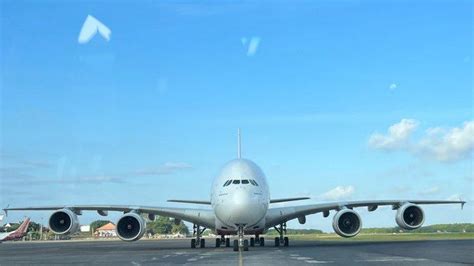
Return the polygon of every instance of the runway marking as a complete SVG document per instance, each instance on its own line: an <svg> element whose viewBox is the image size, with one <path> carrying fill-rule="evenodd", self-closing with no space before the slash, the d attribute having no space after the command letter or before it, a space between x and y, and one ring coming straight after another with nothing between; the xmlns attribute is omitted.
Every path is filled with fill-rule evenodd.
<svg viewBox="0 0 474 266"><path fill-rule="evenodd" d="M239 266L243 266L243 259L242 252L242 248L239 248Z"/></svg>
<svg viewBox="0 0 474 266"><path fill-rule="evenodd" d="M182 255L187 254L187 252L174 252L175 255Z"/></svg>
<svg viewBox="0 0 474 266"><path fill-rule="evenodd" d="M309 260L313 258L309 257L293 257L294 259L301 260Z"/></svg>
<svg viewBox="0 0 474 266"><path fill-rule="evenodd" d="M321 264L334 263L334 261L325 261L311 260L307 260L304 262L312 264Z"/></svg>
<svg viewBox="0 0 474 266"><path fill-rule="evenodd" d="M400 257L380 257L378 258L369 259L361 260L356 260L354 261L361 262L412 262L423 261L427 261L427 259L423 258L418 258Z"/></svg>
<svg viewBox="0 0 474 266"><path fill-rule="evenodd" d="M197 258L190 258L186 260L190 262L196 261L199 259Z"/></svg>
<svg viewBox="0 0 474 266"><path fill-rule="evenodd" d="M163 258L167 258L171 255L164 255Z"/></svg>
<svg viewBox="0 0 474 266"><path fill-rule="evenodd" d="M130 262L135 266L140 266L141 264L137 262L133 261Z"/></svg>
<svg viewBox="0 0 474 266"><path fill-rule="evenodd" d="M209 252L201 254L201 256L211 256L216 254L218 253L212 252Z"/></svg>

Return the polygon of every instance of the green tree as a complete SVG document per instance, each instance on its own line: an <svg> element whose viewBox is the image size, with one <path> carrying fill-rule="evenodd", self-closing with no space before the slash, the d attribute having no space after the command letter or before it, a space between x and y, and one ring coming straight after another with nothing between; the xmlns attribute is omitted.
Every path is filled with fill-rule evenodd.
<svg viewBox="0 0 474 266"><path fill-rule="evenodd" d="M189 234L189 230L188 229L182 221L177 225L173 222L176 221L167 217L161 216L156 216L155 220L147 223L147 233L156 234L169 234L173 233Z"/></svg>
<svg viewBox="0 0 474 266"><path fill-rule="evenodd" d="M177 225L173 223L172 228L172 233L174 234L178 233L182 234L187 235L189 234L189 230L187 226L182 221Z"/></svg>
<svg viewBox="0 0 474 266"><path fill-rule="evenodd" d="M149 232L153 234L167 234L171 233L172 227L172 221L167 217L161 216L157 216L154 221L148 222L147 224L147 228L149 228Z"/></svg>
<svg viewBox="0 0 474 266"><path fill-rule="evenodd" d="M41 225L40 224L33 221L30 221L30 223L28 227L28 231L37 232L41 231L40 230Z"/></svg>

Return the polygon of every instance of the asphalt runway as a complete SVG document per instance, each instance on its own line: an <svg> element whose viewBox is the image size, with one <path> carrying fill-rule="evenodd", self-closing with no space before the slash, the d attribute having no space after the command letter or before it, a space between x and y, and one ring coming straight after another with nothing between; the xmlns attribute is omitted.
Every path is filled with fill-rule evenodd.
<svg viewBox="0 0 474 266"><path fill-rule="evenodd" d="M235 252L230 248L213 248L215 239L206 239L207 248L189 249L190 240L162 240L152 241L144 240L130 243L119 241L101 241L21 242L6 242L0 244L0 265L62 265L66 264L87 265L93 264L122 265L171 265L176 264L199 265L299 265L320 264L345 265L474 265L474 240L443 240L399 242L350 242L308 241L290 241L290 247L272 247L273 242L268 239L265 247L250 247L250 251Z"/></svg>

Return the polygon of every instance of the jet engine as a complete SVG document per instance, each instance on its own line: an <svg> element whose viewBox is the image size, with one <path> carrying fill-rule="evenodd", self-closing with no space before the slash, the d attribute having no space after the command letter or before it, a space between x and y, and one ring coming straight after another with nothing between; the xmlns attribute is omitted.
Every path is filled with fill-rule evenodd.
<svg viewBox="0 0 474 266"><path fill-rule="evenodd" d="M306 222L306 216L301 216L299 217L298 218L298 222L301 224L305 224Z"/></svg>
<svg viewBox="0 0 474 266"><path fill-rule="evenodd" d="M402 228L408 230L412 230L421 227L424 222L424 213L422 209L418 206L414 204L408 203L407 203L398 208L396 215L396 222L400 228Z"/></svg>
<svg viewBox="0 0 474 266"><path fill-rule="evenodd" d="M360 232L362 225L361 219L358 213L350 209L344 209L339 211L334 215L333 222L333 228L335 232L339 235L343 237L351 237L355 236Z"/></svg>
<svg viewBox="0 0 474 266"><path fill-rule="evenodd" d="M119 238L125 241L135 241L140 239L144 235L146 228L146 222L143 217L136 213L132 212L123 215L118 221L116 227L116 231Z"/></svg>
<svg viewBox="0 0 474 266"><path fill-rule="evenodd" d="M77 215L69 209L63 209L55 211L50 217L49 220L49 226L51 230L56 234L68 234L75 233L79 228L79 223Z"/></svg>

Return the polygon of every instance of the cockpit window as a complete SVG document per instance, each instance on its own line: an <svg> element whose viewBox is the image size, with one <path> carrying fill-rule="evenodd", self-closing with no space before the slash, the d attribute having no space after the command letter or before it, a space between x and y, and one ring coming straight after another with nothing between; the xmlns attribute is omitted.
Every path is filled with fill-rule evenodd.
<svg viewBox="0 0 474 266"><path fill-rule="evenodd" d="M233 180L229 180L225 182L223 186L224 187L229 185L232 181Z"/></svg>
<svg viewBox="0 0 474 266"><path fill-rule="evenodd" d="M242 180L242 184L249 184L249 180Z"/></svg>
<svg viewBox="0 0 474 266"><path fill-rule="evenodd" d="M249 180L252 185L257 186L254 180L251 179Z"/></svg>
<svg viewBox="0 0 474 266"><path fill-rule="evenodd" d="M231 183L236 184L240 184L240 180L233 180L233 182Z"/></svg>
<svg viewBox="0 0 474 266"><path fill-rule="evenodd" d="M255 185L258 186L259 186L257 182L254 180L252 180Z"/></svg>

